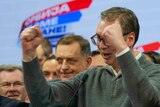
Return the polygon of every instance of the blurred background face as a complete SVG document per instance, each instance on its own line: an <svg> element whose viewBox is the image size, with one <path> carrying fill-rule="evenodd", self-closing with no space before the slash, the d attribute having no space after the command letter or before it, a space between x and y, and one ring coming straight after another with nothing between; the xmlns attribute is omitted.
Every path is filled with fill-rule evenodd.
<svg viewBox="0 0 160 107"><path fill-rule="evenodd" d="M154 60L148 55L146 55L146 60L150 61Z"/></svg>
<svg viewBox="0 0 160 107"><path fill-rule="evenodd" d="M49 59L51 60L46 60L43 65L42 68L42 70L47 81L48 80L53 80L57 78L58 78L57 71L57 67L56 69L57 65L57 61L54 59Z"/></svg>
<svg viewBox="0 0 160 107"><path fill-rule="evenodd" d="M74 42L74 43L67 45L58 45L56 51L56 57L58 64L57 68L58 72L59 75L61 80L64 80L74 76L80 72L81 72L87 69L88 65L87 60L88 59L83 56L82 55L80 50L80 46L78 42Z"/></svg>
<svg viewBox="0 0 160 107"><path fill-rule="evenodd" d="M0 95L11 98L12 99L20 100L25 101L27 95L26 94L25 86L24 85L22 72L18 70L16 70L13 72L1 71L0 74Z"/></svg>
<svg viewBox="0 0 160 107"><path fill-rule="evenodd" d="M98 55L92 56L92 62L90 66L90 67L94 67L99 66L100 67L101 66L105 66L106 64L101 54L96 54Z"/></svg>
<svg viewBox="0 0 160 107"><path fill-rule="evenodd" d="M101 54L104 59L105 63L112 66L115 65L116 61L116 53L115 49L109 44L107 42L105 46L103 43L104 42L100 42L98 46L99 50ZM97 27L97 32L96 32L99 37L99 38L104 39L106 38L102 35L102 33L105 27L111 24L112 23L110 23L106 21L100 21Z"/></svg>

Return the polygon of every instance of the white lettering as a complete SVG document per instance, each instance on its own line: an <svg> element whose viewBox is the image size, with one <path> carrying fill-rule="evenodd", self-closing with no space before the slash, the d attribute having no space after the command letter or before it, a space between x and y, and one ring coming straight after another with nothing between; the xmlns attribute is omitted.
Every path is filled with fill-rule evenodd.
<svg viewBox="0 0 160 107"><path fill-rule="evenodd" d="M56 26L51 26L43 28L42 27L43 33L44 34L49 37L50 36L57 35L58 34L62 34L66 33L67 29L67 26L65 25L60 25Z"/></svg>
<svg viewBox="0 0 160 107"><path fill-rule="evenodd" d="M36 22L35 25L38 25L42 28L51 26L57 24L58 17L57 19L57 17L55 18L50 18L45 20L39 21L41 22Z"/></svg>
<svg viewBox="0 0 160 107"><path fill-rule="evenodd" d="M70 9L68 5L69 4L61 4L63 5L59 5L55 7L50 8L41 12L39 12L35 14L34 15L29 17L29 18L25 20L25 26L27 26L32 23L38 21L42 20L43 19L55 16L59 14L65 13L70 11Z"/></svg>
<svg viewBox="0 0 160 107"><path fill-rule="evenodd" d="M59 14L67 12L71 11L70 10L70 9L68 5L69 4L64 4L60 7L59 12Z"/></svg>
<svg viewBox="0 0 160 107"><path fill-rule="evenodd" d="M51 13L50 11L51 16L56 16L57 15L59 10L59 6L56 7L51 9Z"/></svg>

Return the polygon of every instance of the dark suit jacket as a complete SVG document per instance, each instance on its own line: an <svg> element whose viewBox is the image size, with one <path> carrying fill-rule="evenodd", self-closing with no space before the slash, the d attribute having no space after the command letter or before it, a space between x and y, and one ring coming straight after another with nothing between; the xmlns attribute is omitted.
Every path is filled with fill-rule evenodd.
<svg viewBox="0 0 160 107"><path fill-rule="evenodd" d="M1 96L0 97L0 107L29 107L29 104L27 103L16 100L11 99Z"/></svg>

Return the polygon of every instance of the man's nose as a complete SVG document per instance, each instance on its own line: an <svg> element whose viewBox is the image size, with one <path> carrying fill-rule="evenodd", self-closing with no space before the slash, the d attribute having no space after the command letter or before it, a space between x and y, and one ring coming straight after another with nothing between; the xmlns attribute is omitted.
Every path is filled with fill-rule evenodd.
<svg viewBox="0 0 160 107"><path fill-rule="evenodd" d="M16 90L16 86L15 88L14 84L11 84L9 88L7 89L12 90Z"/></svg>
<svg viewBox="0 0 160 107"><path fill-rule="evenodd" d="M54 80L56 77L52 74L51 73L48 79L49 80Z"/></svg>
<svg viewBox="0 0 160 107"><path fill-rule="evenodd" d="M69 69L70 68L69 65L66 60L64 60L61 66L61 71L65 71Z"/></svg>

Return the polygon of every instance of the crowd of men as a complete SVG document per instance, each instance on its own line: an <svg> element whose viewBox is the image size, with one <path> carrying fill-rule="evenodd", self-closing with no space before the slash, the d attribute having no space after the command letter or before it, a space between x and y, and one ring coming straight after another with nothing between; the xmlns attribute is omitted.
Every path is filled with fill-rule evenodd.
<svg viewBox="0 0 160 107"><path fill-rule="evenodd" d="M22 52L22 66L6 64L0 65L0 93L2 100L0 100L0 105L11 104L19 104L25 104L21 107L29 106L36 107L107 107L160 107L160 59L160 53L154 58L152 53L150 60L149 59L148 53L144 53L139 51L135 51L134 47L139 37L140 26L137 18L134 12L129 9L121 7L113 7L103 11L100 15L101 18L97 26L96 34L91 37L92 43L97 46L97 50L91 51L90 42L81 35L71 34L63 36L58 42L55 49L55 53L53 53L52 47L49 41L45 38L43 36L41 29L37 26L30 27L21 32ZM12 107L7 105L6 107Z"/></svg>

